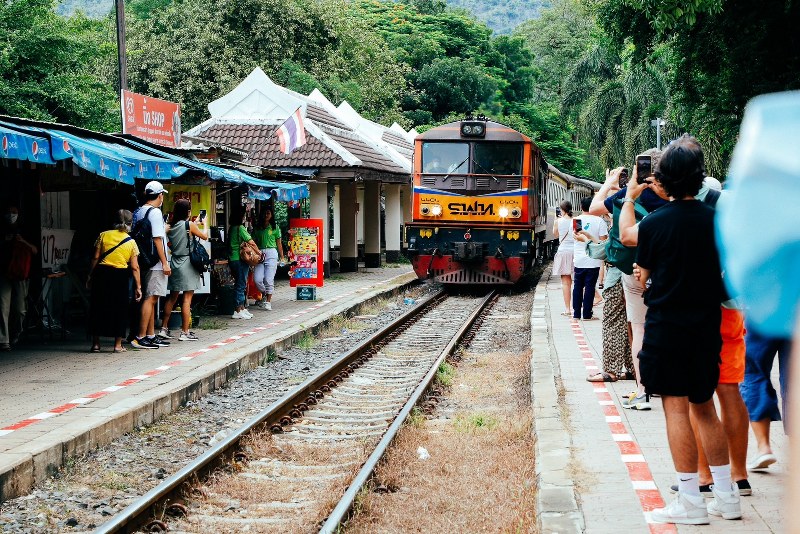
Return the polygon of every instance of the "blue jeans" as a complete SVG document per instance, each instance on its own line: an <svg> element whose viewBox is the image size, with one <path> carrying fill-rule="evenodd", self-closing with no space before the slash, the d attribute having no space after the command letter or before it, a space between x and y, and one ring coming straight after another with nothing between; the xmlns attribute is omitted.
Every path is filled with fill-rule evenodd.
<svg viewBox="0 0 800 534"><path fill-rule="evenodd" d="M574 283L572 296L573 310L573 318L591 319L592 315L592 310L595 293L595 288L599 275L600 267L588 268L583 268L575 267L574 272Z"/></svg>
<svg viewBox="0 0 800 534"><path fill-rule="evenodd" d="M246 293L247 281L249 273L249 265L241 260L234 260L230 262L232 274L235 280L235 285L236 307L243 307L246 303Z"/></svg>
<svg viewBox="0 0 800 534"><path fill-rule="evenodd" d="M754 330L748 324L745 338L746 350L746 364L744 381L740 386L740 390L748 411L751 421L759 421L765 419L773 421L781 421L781 411L785 420L787 418L786 409L788 405L787 399L788 391L789 363L791 344L789 339L765 337ZM776 352L778 356L779 372L779 383L781 392L782 404L781 409L778 408L777 395L771 380L771 374ZM784 428L786 431L786 424L784 420Z"/></svg>

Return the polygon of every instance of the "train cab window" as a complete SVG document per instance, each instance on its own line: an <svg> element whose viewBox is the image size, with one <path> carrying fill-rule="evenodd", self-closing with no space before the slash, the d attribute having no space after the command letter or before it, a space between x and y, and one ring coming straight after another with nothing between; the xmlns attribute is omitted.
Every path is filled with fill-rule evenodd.
<svg viewBox="0 0 800 534"><path fill-rule="evenodd" d="M433 173L446 174L450 173L461 174L466 174L468 171L469 149L469 143L435 142L425 142L422 146L422 167L424 173Z"/></svg>
<svg viewBox="0 0 800 534"><path fill-rule="evenodd" d="M474 150L473 172L477 174L516 175L521 175L522 165L522 161L523 145L515 143L498 143L485 142L481 143L475 143Z"/></svg>

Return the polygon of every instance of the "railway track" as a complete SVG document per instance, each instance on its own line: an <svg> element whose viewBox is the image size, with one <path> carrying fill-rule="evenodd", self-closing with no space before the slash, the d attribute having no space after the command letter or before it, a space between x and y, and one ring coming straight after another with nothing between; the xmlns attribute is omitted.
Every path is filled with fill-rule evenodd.
<svg viewBox="0 0 800 534"><path fill-rule="evenodd" d="M268 407L246 425L101 526L97 532L162 532L168 530L183 532L307 532L312 531L335 532L348 515L359 491L365 486L377 464L413 408L433 380L440 363L465 339L496 297L494 292L481 298L449 297L440 292L422 303Z"/></svg>

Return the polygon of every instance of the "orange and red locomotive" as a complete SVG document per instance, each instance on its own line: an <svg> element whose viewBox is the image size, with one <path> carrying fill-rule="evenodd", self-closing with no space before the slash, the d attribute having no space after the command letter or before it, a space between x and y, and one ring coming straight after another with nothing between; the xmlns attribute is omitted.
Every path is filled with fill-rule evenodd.
<svg viewBox="0 0 800 534"><path fill-rule="evenodd" d="M540 252L545 235L547 216L546 193L548 169L540 150L528 137L509 127L479 116L433 128L415 139L413 173L412 220L405 225L407 253L419 278L431 278L446 284L514 284L530 269Z"/></svg>

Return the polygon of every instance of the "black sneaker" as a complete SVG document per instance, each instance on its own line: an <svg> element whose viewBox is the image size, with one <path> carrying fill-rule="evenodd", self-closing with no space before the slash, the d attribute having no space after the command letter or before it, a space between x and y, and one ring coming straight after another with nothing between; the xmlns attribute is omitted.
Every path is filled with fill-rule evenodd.
<svg viewBox="0 0 800 534"><path fill-rule="evenodd" d="M149 339L145 337L140 339L135 337L131 342L131 346L135 349L157 349L160 347L154 343Z"/></svg>
<svg viewBox="0 0 800 534"><path fill-rule="evenodd" d="M170 342L168 341L164 338L158 335L157 335L152 338L148 338L150 341L159 346L163 346L165 347L170 345Z"/></svg>
<svg viewBox="0 0 800 534"><path fill-rule="evenodd" d="M705 485L700 485L699 488L700 494L704 497L709 498L713 497L713 493L711 488L712 484ZM670 493L678 493L678 486L679 485L675 484L670 486Z"/></svg>
<svg viewBox="0 0 800 534"><path fill-rule="evenodd" d="M748 496L752 495L752 489L747 479L737 480L736 483L739 489L740 496Z"/></svg>

